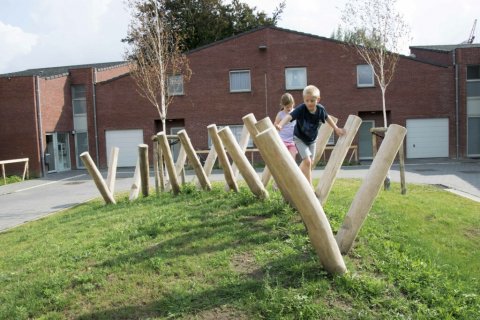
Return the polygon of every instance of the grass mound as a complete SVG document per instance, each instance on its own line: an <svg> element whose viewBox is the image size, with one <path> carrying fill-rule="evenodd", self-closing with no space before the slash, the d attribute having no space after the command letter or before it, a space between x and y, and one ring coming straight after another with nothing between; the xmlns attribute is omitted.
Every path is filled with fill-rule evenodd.
<svg viewBox="0 0 480 320"><path fill-rule="evenodd" d="M184 186L180 195L164 194L129 202L126 196L117 197L118 204L106 206L99 200L47 217L0 234L0 319L279 319L475 319L480 313L480 254L480 204L432 187L409 185L408 194L402 196L396 183L389 192L381 191L359 235L352 251L345 258L349 272L342 276L331 276L321 268L299 215L282 201L280 193L271 192L271 199L259 202L244 186L239 193L226 193L222 184L215 184L212 192L197 191L192 185ZM324 209L334 231L338 230L360 184L357 180L337 180Z"/></svg>

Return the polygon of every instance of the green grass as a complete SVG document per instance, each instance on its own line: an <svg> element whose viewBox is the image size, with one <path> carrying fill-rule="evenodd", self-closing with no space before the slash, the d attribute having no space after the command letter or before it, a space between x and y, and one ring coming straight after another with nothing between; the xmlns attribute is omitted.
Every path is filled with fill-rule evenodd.
<svg viewBox="0 0 480 320"><path fill-rule="evenodd" d="M106 206L97 200L22 226L0 234L0 319L477 319L480 314L480 204L432 187L408 185L408 193L401 196L398 184L393 184L390 192L381 191L351 251L345 258L349 272L342 276L332 276L321 269L298 213L284 204L279 194L272 192L270 200L259 202L244 186L238 194L224 192L223 185L215 184L212 192L198 191L188 184L177 197L167 194L140 199L130 204L126 195L117 197L118 204ZM334 230L338 230L360 184L357 180L337 180L324 209Z"/></svg>
<svg viewBox="0 0 480 320"><path fill-rule="evenodd" d="M6 178L4 181L3 177L0 176L0 186L4 185L18 182L22 181L22 177L14 175L10 176L6 176Z"/></svg>

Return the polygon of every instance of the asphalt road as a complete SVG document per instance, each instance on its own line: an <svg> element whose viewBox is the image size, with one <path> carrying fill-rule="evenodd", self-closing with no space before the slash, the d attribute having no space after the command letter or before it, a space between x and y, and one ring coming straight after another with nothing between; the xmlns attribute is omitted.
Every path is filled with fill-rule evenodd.
<svg viewBox="0 0 480 320"><path fill-rule="evenodd" d="M39 219L43 217L80 204L100 196L93 181L85 170L73 170L68 172L49 174L43 178L30 180L0 187L0 232L4 231L27 222ZM435 185L464 197L480 202L480 160L466 160L462 161L447 159L443 160L427 160L407 161L406 170L407 193L409 183ZM133 169L118 169L115 188L115 192L129 191L133 180ZM343 166L338 175L339 178L353 178L364 179L371 165ZM391 181L400 181L399 164L394 164L390 172ZM223 180L223 173L217 172L210 176L211 181ZM314 178L322 177L323 169L314 170ZM187 173L187 181L191 180L193 176ZM152 177L151 186L155 185ZM104 178L107 173L103 172Z"/></svg>

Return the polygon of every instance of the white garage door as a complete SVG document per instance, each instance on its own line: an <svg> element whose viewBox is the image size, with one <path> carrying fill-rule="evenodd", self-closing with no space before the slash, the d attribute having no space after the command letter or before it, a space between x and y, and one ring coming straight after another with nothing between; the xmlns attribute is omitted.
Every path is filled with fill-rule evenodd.
<svg viewBox="0 0 480 320"><path fill-rule="evenodd" d="M411 119L406 121L407 131L407 135L406 142L407 146L406 150L407 154L407 158L424 158L447 157L449 156L448 150L449 146L448 131L448 118L439 118L437 119Z"/></svg>
<svg viewBox="0 0 480 320"><path fill-rule="evenodd" d="M143 143L143 130L139 129L133 130L112 130L106 131L106 144L107 160L110 164L110 153L112 147L119 147L118 163L117 167L133 167L136 165L138 154L138 145Z"/></svg>

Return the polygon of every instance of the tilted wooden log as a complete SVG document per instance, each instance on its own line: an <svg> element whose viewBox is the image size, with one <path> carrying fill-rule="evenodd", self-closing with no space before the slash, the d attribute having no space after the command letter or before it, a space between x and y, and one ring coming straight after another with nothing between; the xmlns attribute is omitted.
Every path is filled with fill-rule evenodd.
<svg viewBox="0 0 480 320"><path fill-rule="evenodd" d="M179 176L183 177L184 175L184 167L186 162L187 156L184 147L180 143L180 147L179 152L177 157L177 161L175 164L175 171L177 176ZM182 181L182 185L184 182L186 181Z"/></svg>
<svg viewBox="0 0 480 320"><path fill-rule="evenodd" d="M169 181L172 189L173 194L176 195L180 192L180 187L178 181L178 176L176 173L175 167L171 151L167 137L164 132L157 133L159 147L161 148L166 168L168 172L169 177Z"/></svg>
<svg viewBox="0 0 480 320"><path fill-rule="evenodd" d="M360 117L353 115L349 115L349 116L344 127L347 131L345 135L339 138L334 148L317 186L315 191L322 205L325 205L337 175L349 150L349 148L362 122Z"/></svg>
<svg viewBox="0 0 480 320"><path fill-rule="evenodd" d="M109 190L113 196L114 193L115 186L117 167L118 160L119 148L117 147L112 147L110 155L110 161L108 167L107 182L106 182L109 189Z"/></svg>
<svg viewBox="0 0 480 320"><path fill-rule="evenodd" d="M182 130L177 133L180 140L185 150L189 162L193 167L200 184L203 189L207 191L211 191L211 186L210 182L203 169L195 151L187 134L185 130Z"/></svg>
<svg viewBox="0 0 480 320"><path fill-rule="evenodd" d="M250 134L246 127L244 126L242 129L242 131L239 143L238 144L242 152L245 153L246 149L247 149L249 140L250 138ZM239 169L234 161L232 165L232 171L234 175L235 178L238 178L239 170Z"/></svg>
<svg viewBox="0 0 480 320"><path fill-rule="evenodd" d="M208 131L210 135L212 142L217 154L220 163L224 172L225 179L230 190L238 192L238 186L231 167L222 142L218 134L217 126L214 124L210 124L212 125L207 126Z"/></svg>
<svg viewBox="0 0 480 320"><path fill-rule="evenodd" d="M108 187L88 152L83 152L80 156L81 159L88 172L93 179L96 186L102 196L104 200L107 204L116 204L113 194L109 191Z"/></svg>
<svg viewBox="0 0 480 320"><path fill-rule="evenodd" d="M257 174L253 168L250 164L244 153L236 141L234 136L229 127L225 127L218 131L218 135L219 135L224 145L234 162L237 166L240 172L251 191L260 199L265 199L269 196L267 191L264 187Z"/></svg>
<svg viewBox="0 0 480 320"><path fill-rule="evenodd" d="M149 195L149 170L148 149L148 145L144 144L139 144L138 147L139 157L140 171L141 187L141 191L143 196L146 197Z"/></svg>
<svg viewBox="0 0 480 320"><path fill-rule="evenodd" d="M389 126L384 139L359 190L356 194L348 212L340 229L337 234L336 239L341 252L345 255L350 250L358 233L372 206L374 201L378 194L405 136L406 132L406 128L393 124Z"/></svg>
<svg viewBox="0 0 480 320"><path fill-rule="evenodd" d="M328 220L309 182L302 173L300 169L280 139L276 138L277 132L271 128L258 134L255 140L260 151L279 187L290 192L292 199L306 226L310 240L319 258L320 262L329 273L342 274L346 272L346 267L334 237Z"/></svg>
<svg viewBox="0 0 480 320"><path fill-rule="evenodd" d="M256 137L260 131L258 130L261 129L263 131L270 128L275 129L272 122L264 119L258 122L257 122L252 112L242 118L245 126L249 131L256 145ZM262 183L265 187L267 185L271 176L270 170L265 162L265 168L262 177ZM295 207L293 202L289 193L289 188L281 189L280 190L284 199L293 207ZM279 135L277 135L278 140L283 144Z"/></svg>
<svg viewBox="0 0 480 320"><path fill-rule="evenodd" d="M315 168L324 152L330 138L333 132L333 128L330 125L326 124L322 124L320 127L316 143L316 150L312 165L312 170ZM336 124L339 120L335 117L330 115L329 116L333 121Z"/></svg>
<svg viewBox="0 0 480 320"><path fill-rule="evenodd" d="M140 166L138 158L137 159L137 160L134 173L132 186L131 187L129 196L129 200L132 201L137 199L139 194L141 181L140 176Z"/></svg>

